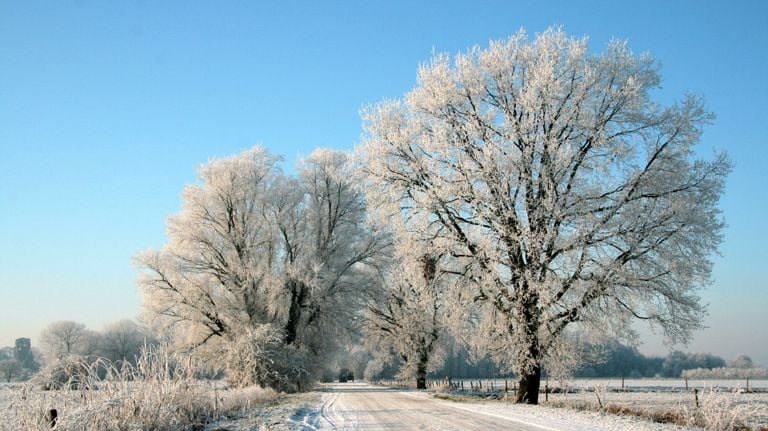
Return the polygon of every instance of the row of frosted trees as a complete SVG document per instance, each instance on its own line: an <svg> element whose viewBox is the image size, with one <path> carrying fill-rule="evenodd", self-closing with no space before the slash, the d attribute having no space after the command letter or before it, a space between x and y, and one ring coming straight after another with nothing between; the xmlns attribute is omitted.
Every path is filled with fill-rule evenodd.
<svg viewBox="0 0 768 431"><path fill-rule="evenodd" d="M701 325L704 309L696 291L710 282L711 258L722 238L723 223L717 206L730 165L723 153L702 161L693 153L703 128L713 117L693 95L664 108L650 99L650 92L659 87L658 65L647 55L635 56L623 42L613 42L600 54L589 53L586 39L574 39L555 29L531 39L522 33L451 58L440 54L419 69L417 86L401 100L383 102L363 110L364 140L354 154L320 149L299 163L293 176L280 171L277 157L258 147L232 158L213 160L199 170L200 182L185 189L181 212L168 221L168 245L139 255L146 310L177 348L224 362L239 382L299 389L316 375L349 331L362 331L374 355L383 362L400 361L401 371L423 385L427 371L445 355L439 340L448 334L479 356L489 355L503 371L519 375L519 401L537 403L542 366L555 373L570 368L580 360L579 345L609 337L633 340L632 320L642 319L661 329L670 341L684 341Z"/></svg>

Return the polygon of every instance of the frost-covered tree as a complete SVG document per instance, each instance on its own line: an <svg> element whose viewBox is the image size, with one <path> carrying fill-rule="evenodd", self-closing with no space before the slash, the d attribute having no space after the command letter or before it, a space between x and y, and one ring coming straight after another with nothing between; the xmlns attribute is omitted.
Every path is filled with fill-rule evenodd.
<svg viewBox="0 0 768 431"><path fill-rule="evenodd" d="M0 376L5 379L7 383L10 383L11 379L18 376L22 374L23 368L20 362L15 359L0 359Z"/></svg>
<svg viewBox="0 0 768 431"><path fill-rule="evenodd" d="M376 269L389 246L389 236L372 232L366 225L367 214L360 186L355 184L351 157L348 153L326 150L317 150L300 164L298 179L287 183L285 188L289 203L276 212L275 217L285 253L285 258L279 293L284 299L285 322L286 342L308 346L315 354L319 353L330 340L338 339L345 327L355 320L356 315L369 291L376 286ZM299 192L300 199L289 197Z"/></svg>
<svg viewBox="0 0 768 431"><path fill-rule="evenodd" d="M717 205L731 164L723 153L708 161L695 158L694 147L712 116L698 97L690 96L665 108L652 101L649 93L660 86L658 66L649 55L634 56L623 41L611 42L602 54L590 54L586 39L572 39L558 29L551 29L531 40L523 33L455 57L453 62L441 54L419 69L417 86L400 101L387 101L364 110L365 139L361 148L369 205L380 219L400 217L405 227L395 235L431 243L447 251L473 287L454 293L452 316L458 322L471 318L480 335L471 338L492 352L496 360L520 373L520 402L537 403L542 361L562 354L562 338L569 330L631 337L631 319L644 319L661 328L671 342L685 340L698 328L705 311L696 291L710 281L711 256L721 241L723 225Z"/></svg>
<svg viewBox="0 0 768 431"><path fill-rule="evenodd" d="M436 272L438 257L430 254L422 254L420 259L409 256L401 256L396 264L389 268L384 276L383 287L368 306L368 311L365 324L367 344L381 362L395 360L403 362L399 374L402 379L415 379L416 389L426 389L426 373L436 366L435 353L439 346L438 340L443 329L443 309L441 299L440 283L444 280Z"/></svg>
<svg viewBox="0 0 768 431"><path fill-rule="evenodd" d="M145 270L140 280L145 306L151 317L159 317L162 325L175 330L175 343L184 348L194 349L217 337L236 334L239 330L269 321L270 312L267 297L272 277L274 250L278 249L276 231L270 224L267 214L280 172L276 165L278 159L262 148L256 148L233 158L213 160L198 170L200 184L187 186L182 193L182 212L168 219L167 228L168 244L161 250L142 253L137 258L139 266Z"/></svg>
<svg viewBox="0 0 768 431"><path fill-rule="evenodd" d="M125 319L107 325L102 332L98 335L97 351L99 355L113 362L120 361L126 361L132 363L141 355L142 349L155 343L155 341L147 329L130 319Z"/></svg>
<svg viewBox="0 0 768 431"><path fill-rule="evenodd" d="M738 356L733 360L728 363L728 367L735 368L740 368L745 369L752 368L755 366L751 358L746 355L742 354Z"/></svg>
<svg viewBox="0 0 768 431"><path fill-rule="evenodd" d="M93 353L95 337L93 332L88 329L84 324L73 321L57 321L48 325L41 333L41 340L44 351L49 359L59 359L73 355L80 355L85 356Z"/></svg>
<svg viewBox="0 0 768 431"><path fill-rule="evenodd" d="M300 164L297 178L282 174L277 165L279 158L259 146L238 156L213 161L199 170L200 184L187 187L182 198L182 211L168 221L168 243L162 250L143 253L136 259L145 272L140 282L146 310L175 331L173 339L181 347L192 350L212 346L215 353L247 344L248 334L261 333L259 326L270 325L269 334L281 333L284 344L293 346L298 354L314 359L307 365L318 366L329 345L336 341L351 312L358 309L362 291L369 283L367 267L386 244L364 227L365 209L362 195L352 182L350 155L319 149ZM266 351L257 345L247 352ZM245 360L236 353L229 356Z"/></svg>

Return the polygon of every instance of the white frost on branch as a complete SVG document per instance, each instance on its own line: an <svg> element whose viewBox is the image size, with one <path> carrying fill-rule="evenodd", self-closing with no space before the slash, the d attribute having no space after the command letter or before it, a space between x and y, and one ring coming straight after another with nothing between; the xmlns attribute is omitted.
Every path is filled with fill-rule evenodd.
<svg viewBox="0 0 768 431"><path fill-rule="evenodd" d="M522 32L508 39L491 43L487 49L475 48L453 59L441 54L419 69L417 86L401 100L383 102L364 110L365 142L359 149L369 207L374 218L397 228L394 236L430 244L447 252L446 263L468 280L451 293L446 314L458 326L470 324L477 332L473 339L522 375L535 374L546 357L558 354L566 330L632 337L631 320L642 318L661 328L670 341L684 341L700 326L705 310L696 291L710 282L711 256L722 239L723 222L717 206L730 165L724 153L709 161L695 159L693 149L704 127L713 117L699 98L692 96L665 108L649 99L649 92L659 86L658 66L649 55L634 56L623 41L612 42L602 54L589 54L586 39L574 39L554 28L531 40Z"/></svg>
<svg viewBox="0 0 768 431"><path fill-rule="evenodd" d="M168 244L160 250L141 253L136 259L143 272L140 283L146 310L179 348L195 350L205 345L215 356L235 345L243 345L244 334L256 333L264 325L279 329L285 344L300 350L319 367L328 349L343 333L373 279L371 266L388 243L370 231L365 224L365 207L361 193L353 182L350 155L340 152L319 149L299 164L297 178L284 175L278 167L279 158L259 146L236 156L212 161L199 169L200 183L186 188L182 196L182 210L168 221Z"/></svg>

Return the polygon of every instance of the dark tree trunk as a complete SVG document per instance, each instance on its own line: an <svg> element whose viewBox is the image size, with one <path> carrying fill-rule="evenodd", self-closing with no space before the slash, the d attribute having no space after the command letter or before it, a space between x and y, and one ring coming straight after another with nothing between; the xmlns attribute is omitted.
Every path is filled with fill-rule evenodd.
<svg viewBox="0 0 768 431"><path fill-rule="evenodd" d="M538 399L540 387L541 375L541 368L538 364L531 373L521 376L519 383L519 389L517 395L517 402L520 403L531 404L535 405L538 404Z"/></svg>
<svg viewBox="0 0 768 431"><path fill-rule="evenodd" d="M285 344L294 344L297 338L298 332L298 328L302 312L302 306L305 299L305 289L302 283L294 281L289 281L288 284L291 295L291 299L288 317L285 327Z"/></svg>
<svg viewBox="0 0 768 431"><path fill-rule="evenodd" d="M535 365L528 373L520 375L519 388L517 395L517 402L534 405L538 404L538 398L540 386L541 375L540 348L538 336L540 313L538 306L539 298L537 294L529 289L527 284L524 283L524 300L521 305L521 310L525 325L525 334L530 343L520 358L522 363L530 363L531 360Z"/></svg>
<svg viewBox="0 0 768 431"><path fill-rule="evenodd" d="M428 361L428 354L422 354L419 359L419 362L417 368L416 385L417 389L426 389L426 381Z"/></svg>

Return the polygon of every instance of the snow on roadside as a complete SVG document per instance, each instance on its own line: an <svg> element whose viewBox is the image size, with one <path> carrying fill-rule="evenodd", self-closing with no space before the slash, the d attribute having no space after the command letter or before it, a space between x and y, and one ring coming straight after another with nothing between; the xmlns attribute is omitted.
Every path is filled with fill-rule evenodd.
<svg viewBox="0 0 768 431"><path fill-rule="evenodd" d="M314 430L319 412L319 407L322 403L321 394L317 392L309 392L297 394L281 395L276 401L263 405L257 406L248 411L244 411L239 417L228 418L206 426L207 431L217 431L221 430L234 431L268 430L273 431Z"/></svg>
<svg viewBox="0 0 768 431"><path fill-rule="evenodd" d="M671 431L698 430L698 428L691 428L665 424L655 423L640 418L614 415L609 413L599 412L579 411L540 405L534 406L495 401L469 401L463 402L435 399L456 409L501 418L528 425L532 425L547 431ZM432 397L430 393L403 392L409 396L418 397Z"/></svg>

